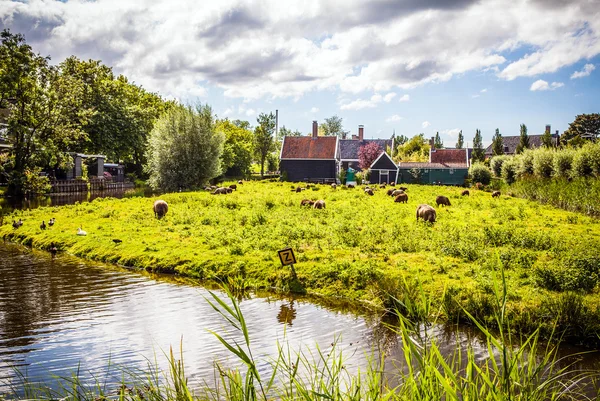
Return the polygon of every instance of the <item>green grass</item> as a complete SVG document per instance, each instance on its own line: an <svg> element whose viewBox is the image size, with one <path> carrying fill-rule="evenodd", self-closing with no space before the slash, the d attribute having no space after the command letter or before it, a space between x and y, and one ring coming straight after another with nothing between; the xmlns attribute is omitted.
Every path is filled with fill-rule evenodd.
<svg viewBox="0 0 600 401"><path fill-rule="evenodd" d="M232 194L214 196L206 192L166 194L161 196L169 205L169 212L163 220L155 219L151 208L155 198L101 199L88 203L15 212L5 218L0 233L4 239L47 250L52 242L61 250L84 258L156 271L175 273L203 280L224 281L231 277L241 276L250 287L300 292L326 297L342 297L378 307L396 307L407 314L425 318L441 316L449 320L469 321L464 309L488 326L496 326L496 307L491 300L492 283L501 265L505 267L508 292L506 314L518 332L531 333L540 327L540 334L546 338L555 329L565 336L566 341L594 346L599 344L600 322L600 258L593 250L600 249L600 220L526 200L504 196L495 199L487 192L472 190L470 197L460 197L461 188L408 185L409 204L396 203L379 188L371 198L361 188L351 189L318 186L300 193L292 192L290 183L247 182ZM434 204L436 195L448 195L453 206L436 208L438 219L434 225L415 221L416 206L421 203ZM296 280L288 268L281 267L276 251L290 246L297 253ZM325 210L301 208L300 201L305 198L326 200ZM420 287L427 296L429 308L415 308ZM39 227L41 221L56 217L57 225L43 232ZM11 227L12 220L22 218L25 224L16 231ZM74 235L80 225L89 233L84 238ZM116 246L111 239L123 240Z"/></svg>

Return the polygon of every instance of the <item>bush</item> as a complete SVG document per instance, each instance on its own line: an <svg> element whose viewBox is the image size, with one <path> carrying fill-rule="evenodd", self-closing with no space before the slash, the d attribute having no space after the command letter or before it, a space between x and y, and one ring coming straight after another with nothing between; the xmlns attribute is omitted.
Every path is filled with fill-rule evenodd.
<svg viewBox="0 0 600 401"><path fill-rule="evenodd" d="M575 151L572 149L564 149L555 153L553 163L554 177L568 178L571 174L573 159L575 155Z"/></svg>
<svg viewBox="0 0 600 401"><path fill-rule="evenodd" d="M590 143L577 150L573 159L572 170L572 177L585 177L595 175L600 178L600 144L592 144Z"/></svg>
<svg viewBox="0 0 600 401"><path fill-rule="evenodd" d="M501 174L502 177L508 185L513 184L517 176L518 162L515 158L509 158L502 163Z"/></svg>
<svg viewBox="0 0 600 401"><path fill-rule="evenodd" d="M492 176L490 170L484 165L480 163L473 163L469 169L469 175L473 181L482 183L484 185L489 185L491 181Z"/></svg>
<svg viewBox="0 0 600 401"><path fill-rule="evenodd" d="M536 176L542 178L550 178L553 174L553 167L554 151L549 149L538 149L533 152L533 171Z"/></svg>
<svg viewBox="0 0 600 401"><path fill-rule="evenodd" d="M501 172L503 163L507 160L512 158L512 157L504 155L498 155L500 156L495 156L491 159L490 163L490 167L495 177L501 177Z"/></svg>
<svg viewBox="0 0 600 401"><path fill-rule="evenodd" d="M526 149L522 154L517 157L519 163L517 171L518 176L521 177L529 175L533 175L533 167L534 151L530 149Z"/></svg>

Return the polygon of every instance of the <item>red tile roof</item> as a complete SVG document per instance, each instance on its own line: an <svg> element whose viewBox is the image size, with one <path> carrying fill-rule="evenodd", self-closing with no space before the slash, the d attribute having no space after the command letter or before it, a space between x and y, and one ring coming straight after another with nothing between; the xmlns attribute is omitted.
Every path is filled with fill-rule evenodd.
<svg viewBox="0 0 600 401"><path fill-rule="evenodd" d="M397 166L401 169L419 168L434 169L464 169L468 168L467 163L441 163L419 162L400 162Z"/></svg>
<svg viewBox="0 0 600 401"><path fill-rule="evenodd" d="M448 164L453 163L462 164L466 164L467 160L466 149L440 149L431 152L430 163L443 163Z"/></svg>
<svg viewBox="0 0 600 401"><path fill-rule="evenodd" d="M335 159L336 153L337 137L333 136L321 137L313 138L312 136L302 137L296 137L286 136L284 140L283 147L281 155L281 159Z"/></svg>

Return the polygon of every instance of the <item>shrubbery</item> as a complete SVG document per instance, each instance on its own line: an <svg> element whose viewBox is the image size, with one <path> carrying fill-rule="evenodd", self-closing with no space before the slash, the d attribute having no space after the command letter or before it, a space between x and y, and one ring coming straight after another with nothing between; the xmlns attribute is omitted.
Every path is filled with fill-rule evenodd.
<svg viewBox="0 0 600 401"><path fill-rule="evenodd" d="M485 185L489 185L491 181L491 173L489 169L484 165L480 163L473 163L469 169L469 174L473 182L479 182Z"/></svg>
<svg viewBox="0 0 600 401"><path fill-rule="evenodd" d="M513 158L509 157L511 156L501 155L499 156L495 156L491 159L490 163L490 167L495 177L501 177L502 166L505 161Z"/></svg>

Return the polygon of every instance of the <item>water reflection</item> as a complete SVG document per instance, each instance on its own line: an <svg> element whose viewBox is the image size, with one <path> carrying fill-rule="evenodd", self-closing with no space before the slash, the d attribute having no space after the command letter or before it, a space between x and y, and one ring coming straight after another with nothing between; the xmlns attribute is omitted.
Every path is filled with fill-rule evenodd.
<svg viewBox="0 0 600 401"><path fill-rule="evenodd" d="M296 311L294 305L294 301L292 298L289 303L283 302L281 303L279 312L277 315L277 320L279 323L286 324L290 326L293 326L293 321L296 317Z"/></svg>

